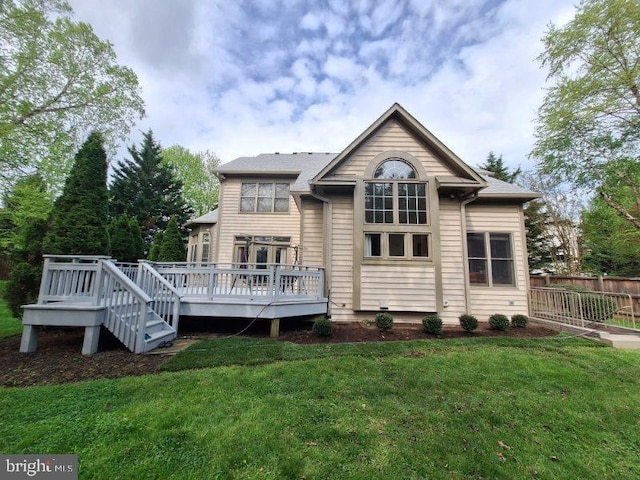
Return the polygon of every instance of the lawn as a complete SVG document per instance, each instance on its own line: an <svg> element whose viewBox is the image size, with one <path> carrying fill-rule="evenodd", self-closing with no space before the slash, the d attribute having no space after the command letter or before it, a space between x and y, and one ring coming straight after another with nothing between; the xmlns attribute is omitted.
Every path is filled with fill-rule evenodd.
<svg viewBox="0 0 640 480"><path fill-rule="evenodd" d="M0 281L0 339L20 334L22 331L22 324L20 320L13 317L6 303L3 299L5 289L8 282L6 281Z"/></svg>
<svg viewBox="0 0 640 480"><path fill-rule="evenodd" d="M299 345L238 338L200 343L164 366L169 370L180 370L141 377L53 386L0 390L0 451L4 453L71 453L79 455L80 478L233 478L240 479L337 478L341 479L492 478L636 478L640 467L640 431L637 427L640 408L640 352L615 350L582 340L567 338L528 340L499 339L399 342L370 345ZM184 368L223 365L192 370Z"/></svg>

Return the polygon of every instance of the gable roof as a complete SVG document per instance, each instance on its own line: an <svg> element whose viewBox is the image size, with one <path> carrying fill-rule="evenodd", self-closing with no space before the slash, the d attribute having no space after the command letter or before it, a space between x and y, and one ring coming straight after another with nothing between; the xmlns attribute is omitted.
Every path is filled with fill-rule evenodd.
<svg viewBox="0 0 640 480"><path fill-rule="evenodd" d="M241 157L222 165L215 171L219 174L249 175L264 174L297 176L291 190L295 192L310 192L309 181L338 154L334 153L296 152L298 153L284 153L260 154L254 157Z"/></svg>
<svg viewBox="0 0 640 480"><path fill-rule="evenodd" d="M477 182L479 188L486 185L483 178L456 155L434 135L398 103L394 104L328 164L312 179L312 183L318 182L346 159L353 152L372 136L387 122L394 119L404 126L420 141L424 143L434 151L439 158L453 169L461 177Z"/></svg>

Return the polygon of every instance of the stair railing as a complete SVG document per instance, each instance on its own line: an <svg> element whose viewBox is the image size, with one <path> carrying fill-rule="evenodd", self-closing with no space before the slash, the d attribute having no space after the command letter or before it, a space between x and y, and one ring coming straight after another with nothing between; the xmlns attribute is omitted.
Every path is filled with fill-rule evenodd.
<svg viewBox="0 0 640 480"><path fill-rule="evenodd" d="M181 296L176 288L175 288L164 278L146 261L140 261L138 266L137 283L144 292L151 298L153 310L167 323L177 331L178 327Z"/></svg>
<svg viewBox="0 0 640 480"><path fill-rule="evenodd" d="M106 308L104 325L128 348L135 353L144 353L145 341L145 329L152 300L149 296L110 261L102 261L101 278L102 303Z"/></svg>

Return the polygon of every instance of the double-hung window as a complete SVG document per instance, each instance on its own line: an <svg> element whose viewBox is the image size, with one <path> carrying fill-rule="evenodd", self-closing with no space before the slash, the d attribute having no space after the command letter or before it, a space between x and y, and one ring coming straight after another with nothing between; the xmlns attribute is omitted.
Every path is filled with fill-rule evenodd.
<svg viewBox="0 0 640 480"><path fill-rule="evenodd" d="M407 161L399 158L388 158L377 167L371 180L364 182L364 220L365 224L364 245L364 257L372 259L423 259L429 257L429 234L422 226L428 226L427 182L418 178L416 171Z"/></svg>
<svg viewBox="0 0 640 480"><path fill-rule="evenodd" d="M467 233L467 243L470 281L473 285L496 286L515 286L511 233L503 233L481 232L483 233Z"/></svg>
<svg viewBox="0 0 640 480"><path fill-rule="evenodd" d="M261 182L243 182L241 188L240 212L256 212L261 213L280 212L285 213L289 211L289 183Z"/></svg>

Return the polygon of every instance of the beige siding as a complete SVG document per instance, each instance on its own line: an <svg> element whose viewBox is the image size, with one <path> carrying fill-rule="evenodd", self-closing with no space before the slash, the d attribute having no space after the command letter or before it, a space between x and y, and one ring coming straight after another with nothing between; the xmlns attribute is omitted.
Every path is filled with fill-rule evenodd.
<svg viewBox="0 0 640 480"><path fill-rule="evenodd" d="M354 177L362 177L372 158L384 151L397 150L409 153L421 161L429 176L444 175L453 175L452 171L439 159L421 143L416 140L407 130L396 121L390 121L381 127L372 138L368 140L334 171L330 175Z"/></svg>
<svg viewBox="0 0 640 480"><path fill-rule="evenodd" d="M323 245L325 241L323 233L323 203L318 201L305 199L302 202L302 241L300 257L301 263L305 265L319 266L323 266Z"/></svg>
<svg viewBox="0 0 640 480"><path fill-rule="evenodd" d="M516 287L492 287L470 286L471 300L470 312L481 320L487 320L490 315L496 313L501 313L509 316L516 313L526 314L528 310L526 268L524 263L526 244L521 223L520 206L482 205L469 204L467 208L467 232L507 232L512 234L515 275L516 281Z"/></svg>
<svg viewBox="0 0 640 480"><path fill-rule="evenodd" d="M390 311L436 312L435 270L433 265L421 264L417 261L415 266L361 265L361 310L380 310L382 302L386 302Z"/></svg>
<svg viewBox="0 0 640 480"><path fill-rule="evenodd" d="M353 304L352 300L353 276L353 199L349 196L334 196L332 200L332 230L331 253L331 302L332 318L337 321L353 321Z"/></svg>
<svg viewBox="0 0 640 480"><path fill-rule="evenodd" d="M442 270L443 300L449 303L443 308L441 316L444 323L457 324L459 315L466 313L465 284L464 264L465 260L462 231L460 208L460 203L440 198L440 223Z"/></svg>
<svg viewBox="0 0 640 480"><path fill-rule="evenodd" d="M224 199L221 203L219 209L219 229L218 262L223 264L233 262L233 243L235 235L291 236L292 245L299 245L300 215L294 200L290 197L290 210L288 214L276 213L239 213L241 180L233 178L225 180L221 184L222 194ZM289 179L273 179L277 182L289 182ZM289 258L289 262L293 262L293 258Z"/></svg>

